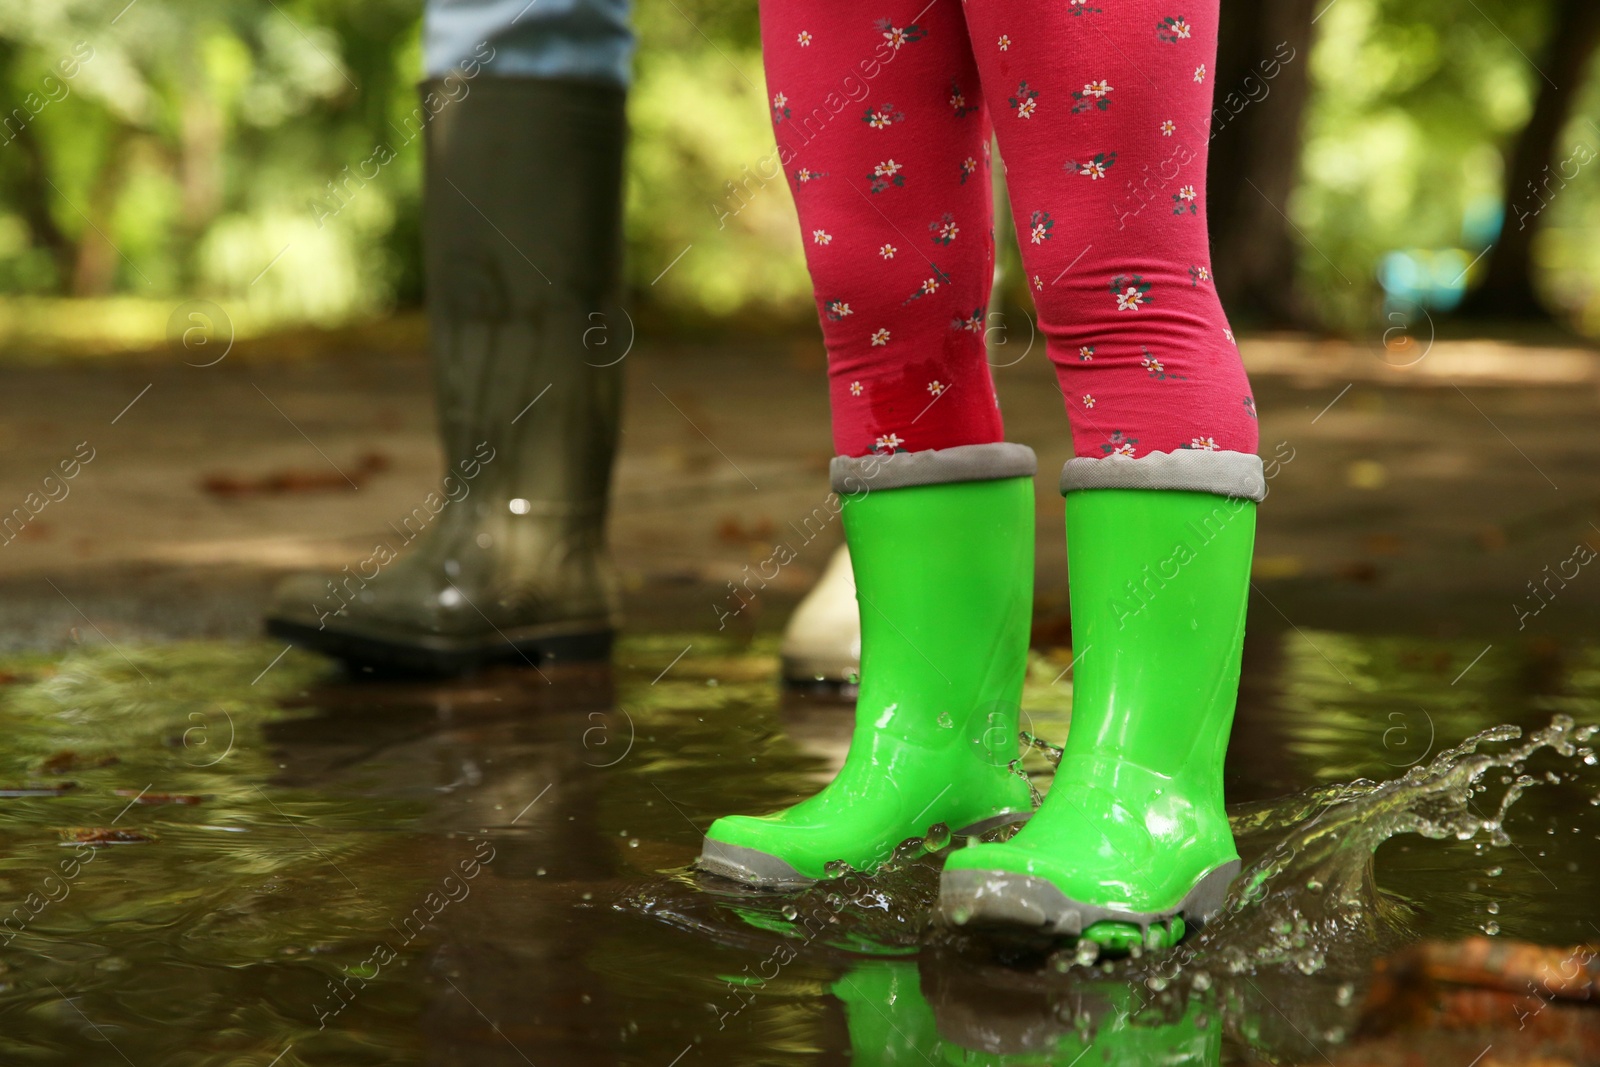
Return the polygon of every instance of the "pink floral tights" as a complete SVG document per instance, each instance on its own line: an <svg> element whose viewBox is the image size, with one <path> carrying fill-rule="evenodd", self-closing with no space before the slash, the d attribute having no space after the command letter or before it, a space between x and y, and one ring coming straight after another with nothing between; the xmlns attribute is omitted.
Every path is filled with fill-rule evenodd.
<svg viewBox="0 0 1600 1067"><path fill-rule="evenodd" d="M1205 172L1219 0L884 0L877 9L845 0L761 0L766 71L779 156L796 200L829 356L835 449L842 456L998 442L1004 434L984 346L994 255L989 149L991 122L998 139L1028 281L1070 418L1076 456L1088 458L1199 449L1254 453L1258 442L1255 407L1234 340L1212 286L1206 225Z"/></svg>

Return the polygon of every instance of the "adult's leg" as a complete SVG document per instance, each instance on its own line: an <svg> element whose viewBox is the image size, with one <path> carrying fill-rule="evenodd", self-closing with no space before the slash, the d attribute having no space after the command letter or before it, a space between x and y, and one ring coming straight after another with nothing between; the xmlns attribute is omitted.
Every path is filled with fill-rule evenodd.
<svg viewBox="0 0 1600 1067"><path fill-rule="evenodd" d="M420 500L371 554L332 576L305 576L285 582L268 617L268 630L357 665L454 673L488 662L604 657L618 610L605 548L604 525L619 411L621 368L585 342L615 314L621 250L621 185L627 66L632 47L624 3L614 0L550 0L535 7L503 0L439 0L426 10L424 103L400 129L425 140L424 250L431 339L446 471L441 490Z"/></svg>
<svg viewBox="0 0 1600 1067"><path fill-rule="evenodd" d="M836 779L818 795L770 816L721 818L709 829L699 865L715 873L763 885L791 884L821 877L835 860L863 870L888 859L897 845L941 822L958 833L1026 818L1032 810L1027 783L1008 770L1017 750L1017 710L1025 664L1032 589L1032 452L1004 442L981 337L993 259L985 121L958 5L895 0L882 21L847 0L770 0L762 5L763 41L779 158L795 195L828 351L836 457L832 471L854 569L861 619L861 681L850 753Z"/></svg>
<svg viewBox="0 0 1600 1067"><path fill-rule="evenodd" d="M1115 943L1181 936L1181 920L1201 921L1217 909L1238 862L1223 806L1222 764L1236 696L1256 501L1264 496L1254 405L1233 338L1212 288L1204 212L1210 69L1214 63L1218 0L1173 8L1162 0L1091 0L1022 10L995 0L969 0L966 11L1004 159L1025 263L1072 423L1075 457L1063 471L1075 651L1073 722L1052 791L1034 821L1011 841L968 849L952 857L943 877L941 910L953 921L1041 927Z"/></svg>

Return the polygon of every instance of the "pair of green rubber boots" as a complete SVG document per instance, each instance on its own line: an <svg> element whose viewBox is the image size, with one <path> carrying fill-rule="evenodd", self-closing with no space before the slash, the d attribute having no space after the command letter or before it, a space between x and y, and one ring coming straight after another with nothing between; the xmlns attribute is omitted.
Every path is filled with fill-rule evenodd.
<svg viewBox="0 0 1600 1067"><path fill-rule="evenodd" d="M1169 945L1219 909L1240 864L1224 809L1222 769L1237 692L1256 508L1265 491L1258 458L1239 453L1184 451L1132 459L1073 459L1063 473L1075 667L1071 726L1053 785L1037 813L1019 768L1019 714L1031 623L1034 521L1033 453L1021 445L1000 444L833 461L855 573L862 628L861 681L850 753L834 781L815 796L774 815L722 817L709 828L698 865L711 873L771 889L805 885L841 868L869 871L938 823L973 840L947 857L938 907L946 923L1083 937L1114 947ZM1019 821L1027 824L1004 842L978 843L973 835Z"/></svg>

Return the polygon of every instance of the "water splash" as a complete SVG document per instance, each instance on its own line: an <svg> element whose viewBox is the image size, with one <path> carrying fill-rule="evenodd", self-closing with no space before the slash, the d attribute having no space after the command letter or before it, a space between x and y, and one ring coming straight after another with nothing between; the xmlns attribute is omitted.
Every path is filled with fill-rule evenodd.
<svg viewBox="0 0 1600 1067"><path fill-rule="evenodd" d="M1513 846L1505 827L1506 815L1530 786L1560 780L1552 771L1538 777L1524 772L1527 760L1545 749L1566 760L1585 761L1594 754L1587 744L1598 730L1562 714L1518 744L1501 752L1481 752L1483 746L1518 741L1522 729L1507 724L1485 729L1395 779L1380 783L1364 780L1338 784L1236 811L1230 818L1243 855L1261 851L1236 882L1224 909L1192 943L1191 954L1236 975L1264 965L1291 964L1305 974L1317 973L1341 954L1363 966L1372 953L1405 936L1406 905L1376 888L1372 859L1381 844L1404 833L1435 840L1480 838L1497 847ZM1488 796L1495 787L1504 787L1496 801Z"/></svg>

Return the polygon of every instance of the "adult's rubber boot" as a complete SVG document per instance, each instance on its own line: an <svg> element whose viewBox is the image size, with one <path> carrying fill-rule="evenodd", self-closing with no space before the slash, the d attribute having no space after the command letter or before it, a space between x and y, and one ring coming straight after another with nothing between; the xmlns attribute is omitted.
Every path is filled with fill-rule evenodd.
<svg viewBox="0 0 1600 1067"><path fill-rule="evenodd" d="M1024 446L1006 443L833 460L832 475L854 568L862 634L862 671L850 751L836 778L817 795L774 815L721 817L708 829L699 868L749 884L775 888L802 885L824 877L835 860L864 872L890 858L897 846L941 823L955 834L969 834L1025 819L1032 813L1029 783L1009 766L1019 756L1018 719L1031 622L1035 456Z"/></svg>
<svg viewBox="0 0 1600 1067"><path fill-rule="evenodd" d="M266 624L269 632L360 666L451 674L499 661L523 664L606 657L619 612L604 530L621 395L621 362L631 329L616 303L621 251L621 187L625 90L596 83L483 76L459 99L445 100L427 127L423 228L430 335L446 473L442 482L379 535L382 551L333 575L299 576L281 586ZM428 83L423 98L443 99L443 85Z"/></svg>
<svg viewBox="0 0 1600 1067"><path fill-rule="evenodd" d="M1240 864L1224 808L1223 763L1237 694L1257 502L1266 495L1261 463L1253 454L1188 450L1133 459L1072 459L1063 473L1075 669L1071 725L1054 782L1036 817L1008 842L979 844L952 853L941 875L940 913L949 924L1022 928L1048 934L1083 936L1112 947L1168 945L1219 909Z"/></svg>

